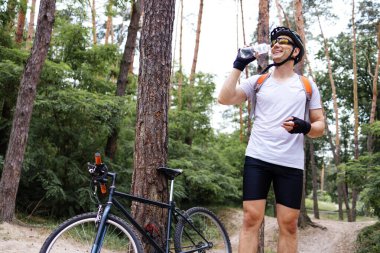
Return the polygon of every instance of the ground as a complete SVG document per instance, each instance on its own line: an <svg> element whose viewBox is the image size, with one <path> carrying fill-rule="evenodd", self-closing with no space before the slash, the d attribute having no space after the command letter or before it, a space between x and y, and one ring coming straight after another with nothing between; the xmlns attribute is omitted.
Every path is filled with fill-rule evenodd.
<svg viewBox="0 0 380 253"><path fill-rule="evenodd" d="M299 240L298 253L355 253L355 243L357 235L362 228L373 224L377 221L346 222L322 219L311 219L315 223L326 228L326 231L319 228L309 227L305 229L299 230ZM276 252L276 246L278 235L278 227L276 219L271 217L265 217L265 252ZM242 211L235 211L223 214L223 220L233 220L236 222L230 223L225 222L229 231L234 231L230 235L231 242L233 246L233 252L237 252L237 248L239 236L238 231L241 225L242 217ZM232 219L226 219L228 215Z"/></svg>
<svg viewBox="0 0 380 253"><path fill-rule="evenodd" d="M375 223L375 221L352 222L352 223L329 220L312 220L316 223L327 228L326 230L311 227L299 231L299 253L353 253L354 251L356 236L361 229ZM0 224L0 252L5 253L21 253L26 252L31 253L38 252L43 242L49 233L49 229L37 226L24 225L18 222L17 224L4 223ZM230 232L230 236L233 247L233 252L237 252L238 232L241 222L242 212L235 210L224 214L223 220L236 221L227 224L227 227ZM276 244L278 228L276 220L271 217L265 217L265 246L268 252L276 252Z"/></svg>

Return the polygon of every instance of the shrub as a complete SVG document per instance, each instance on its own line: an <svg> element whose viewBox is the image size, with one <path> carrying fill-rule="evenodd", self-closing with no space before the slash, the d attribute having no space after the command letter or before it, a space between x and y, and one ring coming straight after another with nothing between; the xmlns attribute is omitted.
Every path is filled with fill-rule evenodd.
<svg viewBox="0 0 380 253"><path fill-rule="evenodd" d="M357 240L357 248L356 253L376 253L380 252L380 222L377 222L377 223L371 226L364 228L359 234Z"/></svg>

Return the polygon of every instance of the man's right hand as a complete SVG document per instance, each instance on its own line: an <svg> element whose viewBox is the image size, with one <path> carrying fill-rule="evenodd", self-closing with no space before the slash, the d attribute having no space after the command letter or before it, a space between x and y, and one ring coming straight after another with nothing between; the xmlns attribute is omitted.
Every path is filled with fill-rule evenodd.
<svg viewBox="0 0 380 253"><path fill-rule="evenodd" d="M257 58L253 56L249 58L242 58L240 53L240 49L239 48L237 56L233 64L233 67L241 71L243 71L246 66L250 63L256 59Z"/></svg>

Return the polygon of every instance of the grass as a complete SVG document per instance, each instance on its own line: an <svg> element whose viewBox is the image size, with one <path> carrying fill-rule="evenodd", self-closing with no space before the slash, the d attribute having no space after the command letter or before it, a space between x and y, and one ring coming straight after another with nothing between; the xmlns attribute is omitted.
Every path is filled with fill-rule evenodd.
<svg viewBox="0 0 380 253"><path fill-rule="evenodd" d="M320 211L338 211L338 205L335 203L330 202L318 201L318 207ZM305 199L305 204L307 209L313 209L313 201L314 200L306 198L308 199Z"/></svg>
<svg viewBox="0 0 380 253"><path fill-rule="evenodd" d="M327 219L339 221L338 207L338 204L331 202L318 201L318 205L319 213L321 219ZM308 214L313 217L313 200L308 198L305 201L306 209L308 210ZM356 215L356 221L367 221L374 220L374 218L372 217ZM346 220L347 219L346 214L347 216L346 210L344 205L342 206L343 210L344 220Z"/></svg>

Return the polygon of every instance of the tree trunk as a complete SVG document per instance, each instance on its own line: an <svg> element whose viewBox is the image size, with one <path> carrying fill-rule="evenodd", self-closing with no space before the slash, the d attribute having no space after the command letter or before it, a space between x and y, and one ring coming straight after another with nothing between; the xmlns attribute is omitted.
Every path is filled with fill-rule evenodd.
<svg viewBox="0 0 380 253"><path fill-rule="evenodd" d="M357 76L357 72L356 51L356 38L355 17L355 1L353 0L352 3L352 25L353 39L352 43L353 51L353 72L354 76L353 85L354 105L354 159L358 159L359 155L359 151L358 132L359 123L358 120L358 95L357 88L358 90Z"/></svg>
<svg viewBox="0 0 380 253"><path fill-rule="evenodd" d="M299 34L303 42L305 50L305 56L297 65L296 64L294 69L297 74L302 75L304 71L304 59L307 55L306 46L306 41L304 29L304 21L302 11L302 1L300 0L295 0L293 1L294 9L294 13L296 28L297 33ZM298 226L300 227L304 227L311 223L311 219L308 216L305 205L306 189L306 167L305 165L304 178L304 186L301 204L300 217L299 215Z"/></svg>
<svg viewBox="0 0 380 253"><path fill-rule="evenodd" d="M114 44L114 33L113 24L113 20L111 16L110 27L111 40L111 44Z"/></svg>
<svg viewBox="0 0 380 253"><path fill-rule="evenodd" d="M168 202L168 183L165 177L157 173L156 169L160 166L166 165L167 161L168 137L168 108L171 68L171 54L172 38L175 9L175 0L163 0L159 1L151 0L143 0L144 17L140 42L140 61L139 78L137 100L137 110L134 167L131 190L132 194L163 202ZM167 211L150 205L146 205L139 203L132 203L132 213L138 222L144 226L151 222L158 225L162 236L158 242L162 247L165 242L166 219ZM144 243L144 252L153 252L149 244Z"/></svg>
<svg viewBox="0 0 380 253"><path fill-rule="evenodd" d="M244 128L243 109L243 103L239 104L239 125L240 129L239 134L239 139L241 143L243 142L244 138ZM243 41L244 45L246 45L245 30L244 19L244 15L243 0L240 0L240 8L242 24L242 29ZM237 9L236 13L236 36L237 48L239 48L239 34L238 29L239 31L238 18L238 10ZM245 68L246 77L248 77L248 68L249 67ZM248 122L252 121L250 120L252 119L248 119ZM240 80L239 79L238 84L240 84ZM238 7L238 6L235 7L238 9ZM249 99L248 102L249 104Z"/></svg>
<svg viewBox="0 0 380 253"><path fill-rule="evenodd" d="M109 41L109 36L111 35L112 23L112 14L113 0L109 0L106 8L107 10L107 18L106 27L105 40L105 44L107 45Z"/></svg>
<svg viewBox="0 0 380 253"><path fill-rule="evenodd" d="M264 43L269 44L269 1L267 0L260 0L259 3L259 9L257 29L257 43ZM265 242L264 237L265 222L263 219L259 232L259 236L258 253L264 253ZM263 54L258 56L257 61L258 65L258 69L257 70L259 73L268 66L268 54ZM252 119L249 119L249 123L250 121Z"/></svg>
<svg viewBox="0 0 380 253"><path fill-rule="evenodd" d="M190 87L190 94L188 102L188 110L191 111L192 109L192 98L193 88L195 80L196 68L198 57L199 48L200 40L201 28L203 12L203 0L200 0L198 17L196 34L196 38L194 52L193 60L191 70L189 81ZM192 145L194 132L193 126L193 122L189 125L191 126L185 138L185 143L189 145L190 146Z"/></svg>
<svg viewBox="0 0 380 253"><path fill-rule="evenodd" d="M324 187L325 175L325 166L323 162L322 166L320 178L320 190L323 194L324 191Z"/></svg>
<svg viewBox="0 0 380 253"><path fill-rule="evenodd" d="M6 20L3 21L5 27L7 31L12 31L14 26L14 23L16 15L16 10L17 0L9 0L7 3L6 16Z"/></svg>
<svg viewBox="0 0 380 253"><path fill-rule="evenodd" d="M303 177L303 183L302 196L301 203L300 212L298 220L298 227L303 228L304 228L310 224L312 224L312 222L310 218L307 214L306 206L305 203L306 191L306 187L307 177L306 179L307 171L307 167L306 165L304 170Z"/></svg>
<svg viewBox="0 0 380 253"><path fill-rule="evenodd" d="M259 3L259 12L257 30L257 42L260 43L264 43L269 44L269 1L267 0L260 0ZM259 73L268 66L268 54L261 54L263 55L259 55L257 60L258 62L258 71Z"/></svg>
<svg viewBox="0 0 380 253"><path fill-rule="evenodd" d="M92 27L93 43L95 45L97 44L97 40L96 23L96 13L95 0L92 0L92 2L91 4L91 0L88 0L88 3L90 7L91 11L91 17Z"/></svg>
<svg viewBox="0 0 380 253"><path fill-rule="evenodd" d="M124 50L123 57L120 64L120 69L118 78L117 83L116 96L125 96L126 90L128 83L128 75L130 67L133 63L131 59L133 58L134 52L136 45L137 34L139 29L139 23L141 15L141 5L140 0L136 0L136 1L132 3L132 8L131 19L130 24L128 28L128 34L127 39ZM110 136L108 138L105 150L105 155L113 160L117 149L118 129L117 122L113 128L112 128Z"/></svg>
<svg viewBox="0 0 380 253"><path fill-rule="evenodd" d="M275 0L276 7L277 11L277 15L279 23L279 26L283 26L282 12L282 8L281 5L278 0Z"/></svg>
<svg viewBox="0 0 380 253"><path fill-rule="evenodd" d="M354 77L353 84L354 106L354 158L356 161L359 157L359 149L358 130L359 126L358 105L358 88L357 73L356 50L356 39L355 16L355 1L353 0L352 3L352 23L353 39L352 43L353 51L353 71ZM357 194L358 194L357 189L354 187L352 195L352 214L355 214L355 216L351 215L352 220L350 221L355 221L356 217L356 210L353 209L356 208Z"/></svg>
<svg viewBox="0 0 380 253"><path fill-rule="evenodd" d="M257 253L264 253L265 247L265 217L264 217L259 230L259 239L258 237L259 241L258 246Z"/></svg>
<svg viewBox="0 0 380 253"><path fill-rule="evenodd" d="M106 27L105 42L105 45L108 45L109 41L109 37L111 33L112 21L112 16L108 16L107 18Z"/></svg>
<svg viewBox="0 0 380 253"><path fill-rule="evenodd" d="M302 0L294 0L294 13L296 28L297 33L299 34L304 44L305 55L307 55L306 44L306 39L304 29L304 20L302 12ZM303 59L296 65L295 66L295 72L301 75L303 74L304 70L304 61L305 57L303 57Z"/></svg>
<svg viewBox="0 0 380 253"><path fill-rule="evenodd" d="M329 53L329 48L327 42L327 40L324 35L319 16L317 16L320 29L322 38L324 42L324 46L325 56L327 60L330 83L332 92L333 105L335 117L335 151L333 148L332 150L334 157L335 166L338 168L340 161L340 149L341 151L340 142L340 135L339 118L339 114L337 100L336 88L335 83L333 78L332 69ZM344 186L344 181L338 181L338 187L337 185L338 193L338 205L339 219L343 221L343 211L342 207L343 201L348 204L347 194L344 194L345 191ZM349 206L347 206L347 212L349 212ZM331 138L330 131L329 133ZM347 216L350 217L350 215Z"/></svg>
<svg viewBox="0 0 380 253"><path fill-rule="evenodd" d="M20 3L20 8L18 13L18 17L16 34L15 41L17 44L21 44L23 40L23 36L25 24L25 20L27 8L27 0L21 0Z"/></svg>
<svg viewBox="0 0 380 253"><path fill-rule="evenodd" d="M34 33L34 20L35 12L36 0L32 0L32 4L31 6L29 19L28 30L26 41L26 48L29 49L33 39Z"/></svg>
<svg viewBox="0 0 380 253"><path fill-rule="evenodd" d="M283 14L283 16L285 20L286 26L290 28L291 26L291 24L289 18L287 14L280 3L279 2L277 7L280 8ZM280 22L280 24L283 24L283 22ZM277 3L276 4L277 6Z"/></svg>
<svg viewBox="0 0 380 253"><path fill-rule="evenodd" d="M377 98L378 92L378 87L377 89L378 83L378 78L380 62L380 22L378 22L377 27L377 32L378 30L377 37L377 47L378 49L377 60L375 68L375 72L373 76L372 98L371 107L370 118L369 123L371 126L374 122L376 117ZM373 145L374 145L375 136L370 132L369 133L367 139L367 149L370 154L372 154L374 149Z"/></svg>
<svg viewBox="0 0 380 253"><path fill-rule="evenodd" d="M38 19L38 24L35 41L30 56L27 61L22 78L18 95L16 107L14 114L13 124L3 169L2 176L0 183L0 220L5 221L12 221L15 213L15 205L23 160L28 138L28 133L36 92L37 85L40 75L49 47L54 20L55 8L55 0L41 0Z"/></svg>
<svg viewBox="0 0 380 253"><path fill-rule="evenodd" d="M178 99L178 109L181 110L182 108L182 93L183 79L182 60L183 39L183 18L184 20L183 13L183 9L184 11L183 4L183 0L180 0L181 7L180 12L180 33L179 52L179 70L178 89L178 95L177 93Z"/></svg>
<svg viewBox="0 0 380 253"><path fill-rule="evenodd" d="M352 190L352 203L351 216L352 222L355 222L356 220L357 213L356 209L357 199L358 201L358 196L360 192L357 188L358 187L353 187Z"/></svg>
<svg viewBox="0 0 380 253"><path fill-rule="evenodd" d="M310 166L312 170L312 179L313 199L313 207L314 217L317 219L321 218L319 216L318 200L318 196L317 191L318 190L317 179L318 175L315 162L314 151L315 150L314 147L313 140L310 138L308 138L309 140L310 161Z"/></svg>
<svg viewBox="0 0 380 253"><path fill-rule="evenodd" d="M193 60L191 69L190 78L190 85L191 87L194 83L195 75L196 71L196 67L198 58L198 54L200 41L201 28L203 12L203 0L200 0L198 17L196 34L196 38L194 52Z"/></svg>

